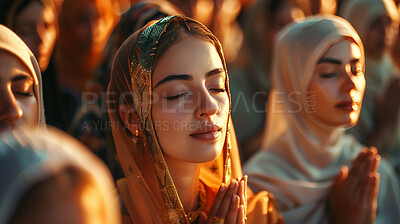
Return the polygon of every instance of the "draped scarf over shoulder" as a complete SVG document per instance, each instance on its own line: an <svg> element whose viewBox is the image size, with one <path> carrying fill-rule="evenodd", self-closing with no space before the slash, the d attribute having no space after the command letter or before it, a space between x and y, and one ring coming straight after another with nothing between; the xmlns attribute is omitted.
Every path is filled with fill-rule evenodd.
<svg viewBox="0 0 400 224"><path fill-rule="evenodd" d="M319 223L326 221L325 212L325 201L333 180L343 164L349 164L361 149L361 145L349 137L344 135L345 127L336 127L325 124L313 115L313 95L308 90L318 61L331 46L345 39L349 39L359 46L364 57L363 46L358 34L347 21L339 17L327 15L307 17L303 22L289 24L279 33L275 47L272 65L272 91L269 98L266 129L262 150L257 154L246 164L244 172L249 175L249 185L256 191L267 189L275 195L286 223Z"/></svg>
<svg viewBox="0 0 400 224"><path fill-rule="evenodd" d="M42 79L40 69L38 64L33 54L26 45L18 36L5 26L0 25L0 49L16 56L28 69L34 81L34 87L33 85L34 92L37 102L37 120L39 126L45 126L45 121L43 101L42 88Z"/></svg>

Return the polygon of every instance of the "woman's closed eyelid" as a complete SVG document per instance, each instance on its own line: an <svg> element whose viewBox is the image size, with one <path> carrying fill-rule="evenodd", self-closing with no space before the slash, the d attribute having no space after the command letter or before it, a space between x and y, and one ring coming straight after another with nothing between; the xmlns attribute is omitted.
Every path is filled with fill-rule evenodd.
<svg viewBox="0 0 400 224"><path fill-rule="evenodd" d="M20 80L22 81L16 81L15 83L11 84L11 91L12 91L14 95L24 96L27 97L34 95L34 91L33 82L32 80L28 80L24 81Z"/></svg>
<svg viewBox="0 0 400 224"><path fill-rule="evenodd" d="M226 92L226 88L211 88L208 90L219 92L219 93Z"/></svg>
<svg viewBox="0 0 400 224"><path fill-rule="evenodd" d="M167 96L164 98L170 101L172 101L178 99L182 97L187 96L190 94L186 92L182 92L184 93L174 94L172 94L168 96Z"/></svg>
<svg viewBox="0 0 400 224"><path fill-rule="evenodd" d="M28 97L33 96L33 91L27 92L20 92L14 91L14 93L13 91L14 95L18 95Z"/></svg>
<svg viewBox="0 0 400 224"><path fill-rule="evenodd" d="M331 78L336 76L338 74L334 72L331 73L321 73L320 76L322 78Z"/></svg>

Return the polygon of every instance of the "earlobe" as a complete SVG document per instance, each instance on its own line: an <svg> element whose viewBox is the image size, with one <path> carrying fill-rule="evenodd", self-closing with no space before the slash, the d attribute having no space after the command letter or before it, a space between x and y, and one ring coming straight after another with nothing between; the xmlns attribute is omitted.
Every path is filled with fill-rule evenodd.
<svg viewBox="0 0 400 224"><path fill-rule="evenodd" d="M140 130L139 120L136 111L130 105L126 104L123 104L119 106L119 115L122 120L127 128L128 128L133 135L137 135L139 128Z"/></svg>

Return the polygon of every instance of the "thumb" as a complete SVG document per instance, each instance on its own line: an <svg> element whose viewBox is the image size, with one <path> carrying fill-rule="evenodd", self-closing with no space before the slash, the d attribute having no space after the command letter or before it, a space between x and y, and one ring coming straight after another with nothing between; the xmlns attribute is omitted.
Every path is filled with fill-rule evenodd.
<svg viewBox="0 0 400 224"><path fill-rule="evenodd" d="M206 224L207 222L207 218L208 218L206 213L203 211L201 211L199 215L199 222L197 223L202 224Z"/></svg>

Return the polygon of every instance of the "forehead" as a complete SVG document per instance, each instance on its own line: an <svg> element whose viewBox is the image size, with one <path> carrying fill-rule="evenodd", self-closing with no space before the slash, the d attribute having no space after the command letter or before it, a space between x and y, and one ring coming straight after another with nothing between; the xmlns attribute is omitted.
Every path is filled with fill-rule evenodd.
<svg viewBox="0 0 400 224"><path fill-rule="evenodd" d="M26 22L26 20L32 21L39 22L43 20L47 21L51 21L55 19L55 13L50 5L45 5L38 1L31 1L17 16L17 22ZM27 25L25 24L17 24L20 25Z"/></svg>
<svg viewBox="0 0 400 224"><path fill-rule="evenodd" d="M224 68L223 65L222 60L215 47L211 42L199 38L193 37L189 37L171 46L162 56L155 67L152 78L154 83L155 83L169 75L174 74L186 74L195 76L200 75L204 76L208 72L216 68Z"/></svg>
<svg viewBox="0 0 400 224"><path fill-rule="evenodd" d="M326 57L338 59L342 61L345 61L349 59L361 59L362 57L362 53L360 47L352 40L348 39L344 39L334 44L328 48L328 49L322 57L322 58Z"/></svg>
<svg viewBox="0 0 400 224"><path fill-rule="evenodd" d="M0 50L0 78L4 80L4 79L8 79L11 78L19 73L24 73L29 74L29 77L33 78L32 75L26 65L15 55L3 50Z"/></svg>

